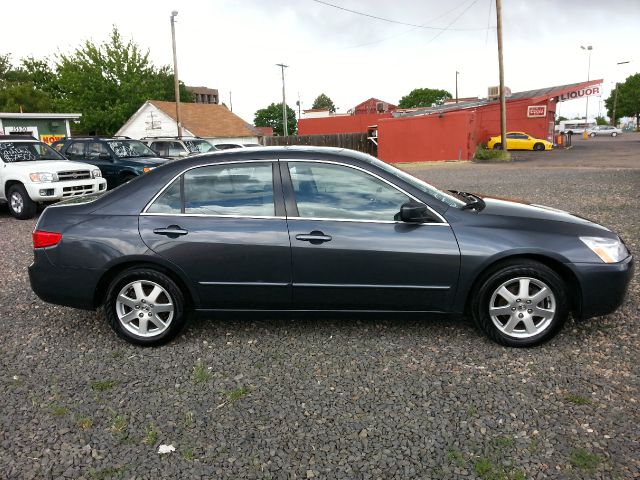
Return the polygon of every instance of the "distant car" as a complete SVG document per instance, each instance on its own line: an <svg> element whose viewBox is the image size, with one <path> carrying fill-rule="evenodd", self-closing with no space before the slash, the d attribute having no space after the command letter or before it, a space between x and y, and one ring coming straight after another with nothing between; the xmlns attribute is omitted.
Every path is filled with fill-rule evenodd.
<svg viewBox="0 0 640 480"><path fill-rule="evenodd" d="M141 141L127 138L109 137L67 137L51 145L70 160L82 160L87 161L97 166L106 180L109 189L114 188L150 171L166 162L166 158L161 158Z"/></svg>
<svg viewBox="0 0 640 480"><path fill-rule="evenodd" d="M69 161L56 151L44 143L27 136L1 135L0 140L0 202L7 202L10 214L17 219L29 219L36 215L38 204L51 203L66 198L82 196L106 190L106 183L97 167L89 164Z"/></svg>
<svg viewBox="0 0 640 480"><path fill-rule="evenodd" d="M622 130L616 127L609 125L600 125L589 129L587 132L590 137L601 136L610 136L615 137L622 134Z"/></svg>
<svg viewBox="0 0 640 480"><path fill-rule="evenodd" d="M553 148L553 144L547 140L539 139L533 137L524 132L507 132L506 136L507 138L507 146L508 150L533 150L537 151L550 150ZM502 149L501 138L498 134L498 136L491 137L487 143L487 148L492 149Z"/></svg>
<svg viewBox="0 0 640 480"><path fill-rule="evenodd" d="M140 140L148 146L161 157L169 159L176 159L183 158L190 155L201 153L210 153L218 149L208 141L197 137L145 137Z"/></svg>
<svg viewBox="0 0 640 480"><path fill-rule="evenodd" d="M620 238L610 229L553 208L455 191L442 191L376 158L347 149L308 147L269 147L203 154L171 162L114 191L49 207L42 213L33 233L34 261L28 269L32 288L43 301L92 310L103 304L106 319L117 334L132 343L151 346L167 342L181 330L193 309L201 314L250 312L254 315L322 313L330 318L335 313L379 313L387 318L402 314L469 314L492 340L515 347L531 346L549 339L561 329L570 312L579 319L612 313L621 304L633 272L633 258Z"/></svg>
<svg viewBox="0 0 640 480"><path fill-rule="evenodd" d="M215 144L215 147L220 150L225 150L239 148L245 148L260 147L263 145L252 143L241 144L233 143L224 143L220 144Z"/></svg>

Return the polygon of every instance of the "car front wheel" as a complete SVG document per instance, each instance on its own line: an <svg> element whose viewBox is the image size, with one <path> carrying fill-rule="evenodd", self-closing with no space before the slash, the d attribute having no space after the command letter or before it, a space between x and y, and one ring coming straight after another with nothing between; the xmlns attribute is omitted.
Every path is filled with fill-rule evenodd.
<svg viewBox="0 0 640 480"><path fill-rule="evenodd" d="M183 327L186 319L183 294L173 280L166 275L155 270L144 268L133 268L120 273L111 283L106 296L105 309L106 316L111 326L119 336L131 343L144 346L154 346L166 343L175 337Z"/></svg>
<svg viewBox="0 0 640 480"><path fill-rule="evenodd" d="M614 137L615 137L619 134L616 132L612 132L611 136Z"/></svg>
<svg viewBox="0 0 640 480"><path fill-rule="evenodd" d="M560 276L547 266L538 262L526 260L519 260L504 263L485 276L474 296L472 303L473 316L478 327L492 339L501 344L514 347L527 347L539 344L552 338L560 329L567 319L569 310L565 283Z"/></svg>
<svg viewBox="0 0 640 480"><path fill-rule="evenodd" d="M23 220L29 219L35 216L37 211L37 204L29 196L24 186L20 184L17 184L10 187L8 193L8 203L10 212L12 216L18 219Z"/></svg>
<svg viewBox="0 0 640 480"><path fill-rule="evenodd" d="M545 148L544 144L540 143L535 143L537 144L534 144L533 150L537 151L541 151L546 149Z"/></svg>

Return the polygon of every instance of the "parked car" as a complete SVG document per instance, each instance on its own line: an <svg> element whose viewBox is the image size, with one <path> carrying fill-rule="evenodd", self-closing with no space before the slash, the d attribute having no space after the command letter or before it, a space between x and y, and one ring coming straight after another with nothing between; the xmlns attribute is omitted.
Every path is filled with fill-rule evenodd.
<svg viewBox="0 0 640 480"><path fill-rule="evenodd" d="M173 338L185 324L188 310L205 315L215 312L278 312L367 313L470 314L489 337L507 346L531 346L551 338L561 328L571 311L576 318L587 318L612 312L621 304L632 273L633 259L622 240L611 230L587 220L556 209L455 191L442 191L369 155L336 148L269 147L258 149L240 149L171 162L114 191L53 206L43 212L34 230L34 263L28 268L33 291L45 301L89 310L104 305L107 320L118 335L133 343L156 346Z"/></svg>
<svg viewBox="0 0 640 480"><path fill-rule="evenodd" d="M550 150L553 148L553 144L547 140L535 138L524 132L507 132L506 136L507 138L507 146L508 150L537 150L535 151ZM492 149L502 149L501 137L500 135L491 137L487 143L487 148Z"/></svg>
<svg viewBox="0 0 640 480"><path fill-rule="evenodd" d="M51 144L57 150L70 160L82 160L90 162L98 166L107 182L108 188L112 189L156 168L168 160L160 157L141 141L128 138L116 137L68 137Z"/></svg>
<svg viewBox="0 0 640 480"><path fill-rule="evenodd" d="M240 148L249 148L258 147L262 146L260 144L250 143L241 144L235 143L221 143L219 144L215 144L215 147L220 150L224 150Z"/></svg>
<svg viewBox="0 0 640 480"><path fill-rule="evenodd" d="M601 136L610 136L615 137L622 134L622 130L616 127L609 125L598 125L586 131L590 137Z"/></svg>
<svg viewBox="0 0 640 480"><path fill-rule="evenodd" d="M89 164L69 161L46 144L27 136L0 135L0 202L8 204L10 214L17 219L29 219L36 215L38 204L50 203L66 198L86 195L106 190L106 183L97 167Z"/></svg>
<svg viewBox="0 0 640 480"><path fill-rule="evenodd" d="M151 148L155 153L161 157L169 159L176 159L183 158L190 155L201 153L210 153L218 149L206 140L195 137L145 137L140 140Z"/></svg>

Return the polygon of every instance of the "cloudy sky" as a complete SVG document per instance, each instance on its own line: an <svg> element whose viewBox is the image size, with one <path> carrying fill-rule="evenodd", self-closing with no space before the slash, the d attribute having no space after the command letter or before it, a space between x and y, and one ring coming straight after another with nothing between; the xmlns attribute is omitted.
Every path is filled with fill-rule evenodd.
<svg viewBox="0 0 640 480"><path fill-rule="evenodd" d="M498 83L495 0L326 0L327 3L394 21L386 21L344 11L313 0L117 0L102 2L29 0L27 12L22 2L4 2L1 53L11 53L14 61L26 56L55 58L57 52L70 52L84 40L104 41L115 24L123 35L149 50L152 61L158 65L171 64L170 12L178 9L177 38L180 79L188 85L201 85L219 89L222 102L228 103L232 91L233 111L251 123L256 110L281 99L280 62L291 66L286 70L287 102L293 108L299 95L303 108L310 108L315 97L323 92L329 95L342 113L371 96L394 103L414 88L425 87L455 90L455 71L459 71L459 96L486 96L487 87ZM605 99L614 82L640 71L640 48L636 45L640 26L640 0L503 0L505 59L505 82L514 92L587 80L588 57L580 46L593 45L590 77L604 79ZM561 104L559 113L565 116L584 115L584 99ZM590 115L598 110L598 99L590 100ZM619 61L631 61L626 65L616 66Z"/></svg>

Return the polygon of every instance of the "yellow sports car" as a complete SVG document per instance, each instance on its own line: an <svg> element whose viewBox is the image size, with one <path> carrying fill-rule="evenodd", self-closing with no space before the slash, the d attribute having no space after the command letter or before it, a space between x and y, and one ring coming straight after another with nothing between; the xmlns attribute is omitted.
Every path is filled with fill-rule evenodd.
<svg viewBox="0 0 640 480"><path fill-rule="evenodd" d="M507 138L507 146L508 150L537 150L535 151L550 150L553 148L553 144L549 141L532 137L524 132L507 132L506 136ZM499 135L490 138L487 144L487 149L502 149L501 138Z"/></svg>

